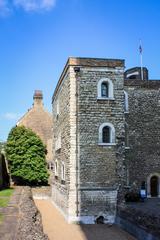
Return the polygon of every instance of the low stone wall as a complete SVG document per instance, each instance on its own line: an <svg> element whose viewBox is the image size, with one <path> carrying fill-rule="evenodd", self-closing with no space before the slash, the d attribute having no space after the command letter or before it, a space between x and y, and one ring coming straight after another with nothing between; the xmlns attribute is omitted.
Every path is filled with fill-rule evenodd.
<svg viewBox="0 0 160 240"><path fill-rule="evenodd" d="M143 239L150 240L159 240L160 238L160 216L143 210L137 209L130 205L126 204L121 204L118 208L117 212L116 223L122 228L135 236L139 240L145 240Z"/></svg>
<svg viewBox="0 0 160 240"><path fill-rule="evenodd" d="M51 197L51 186L43 186L39 187L32 187L32 192L33 198L38 199L46 199Z"/></svg>
<svg viewBox="0 0 160 240"><path fill-rule="evenodd" d="M22 190L20 202L19 207L19 220L18 227L16 235L16 240L48 240L49 238L43 233L43 229L42 225L41 216L39 212L34 203L32 196L31 188L29 187L24 187Z"/></svg>

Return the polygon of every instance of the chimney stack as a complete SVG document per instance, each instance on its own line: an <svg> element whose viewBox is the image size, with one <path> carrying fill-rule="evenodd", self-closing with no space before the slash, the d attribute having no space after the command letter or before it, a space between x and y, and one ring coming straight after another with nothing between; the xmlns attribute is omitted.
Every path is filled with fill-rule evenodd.
<svg viewBox="0 0 160 240"><path fill-rule="evenodd" d="M43 97L43 95L41 90L35 90L33 98L34 101L33 106L36 107L43 107L43 101L42 103Z"/></svg>

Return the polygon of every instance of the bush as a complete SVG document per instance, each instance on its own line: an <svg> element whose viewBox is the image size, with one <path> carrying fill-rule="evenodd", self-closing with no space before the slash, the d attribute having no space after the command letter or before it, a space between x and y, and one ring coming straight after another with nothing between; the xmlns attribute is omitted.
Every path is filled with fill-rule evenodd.
<svg viewBox="0 0 160 240"><path fill-rule="evenodd" d="M13 180L16 184L33 185L38 185L47 184L48 180L48 175L46 166L45 157L46 148L39 137L30 129L25 128L24 126L19 126L21 127L16 127L12 128L10 132L8 137L7 142L5 149L6 151L6 155L8 160L10 172Z"/></svg>
<svg viewBox="0 0 160 240"><path fill-rule="evenodd" d="M125 201L128 202L136 202L140 201L140 194L135 192L129 192L127 193L126 193L125 197Z"/></svg>

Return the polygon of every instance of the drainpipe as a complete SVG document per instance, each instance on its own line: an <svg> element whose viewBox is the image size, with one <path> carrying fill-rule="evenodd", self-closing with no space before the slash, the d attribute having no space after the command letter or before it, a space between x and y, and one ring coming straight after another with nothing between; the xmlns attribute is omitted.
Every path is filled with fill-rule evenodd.
<svg viewBox="0 0 160 240"><path fill-rule="evenodd" d="M79 88L79 79L80 67L74 67L76 82L76 95L75 93L76 97L76 217L80 216L79 215L79 152L78 148L79 150L79 146L78 143L79 145L78 138L79 132L78 115L78 111L79 109L78 104Z"/></svg>

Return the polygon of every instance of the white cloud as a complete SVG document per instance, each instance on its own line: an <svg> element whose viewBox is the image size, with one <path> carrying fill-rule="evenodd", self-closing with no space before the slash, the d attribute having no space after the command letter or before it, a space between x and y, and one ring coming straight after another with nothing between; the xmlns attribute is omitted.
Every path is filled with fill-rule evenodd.
<svg viewBox="0 0 160 240"><path fill-rule="evenodd" d="M7 120L18 120L20 117L21 116L23 115L16 113L6 112L8 113L3 114L3 118L5 118Z"/></svg>
<svg viewBox="0 0 160 240"><path fill-rule="evenodd" d="M10 14L11 10L8 4L8 0L0 0L0 16L3 17L8 16Z"/></svg>
<svg viewBox="0 0 160 240"><path fill-rule="evenodd" d="M32 12L47 11L51 10L55 5L56 0L13 0L13 4L17 7L19 7L26 11L27 12Z"/></svg>

